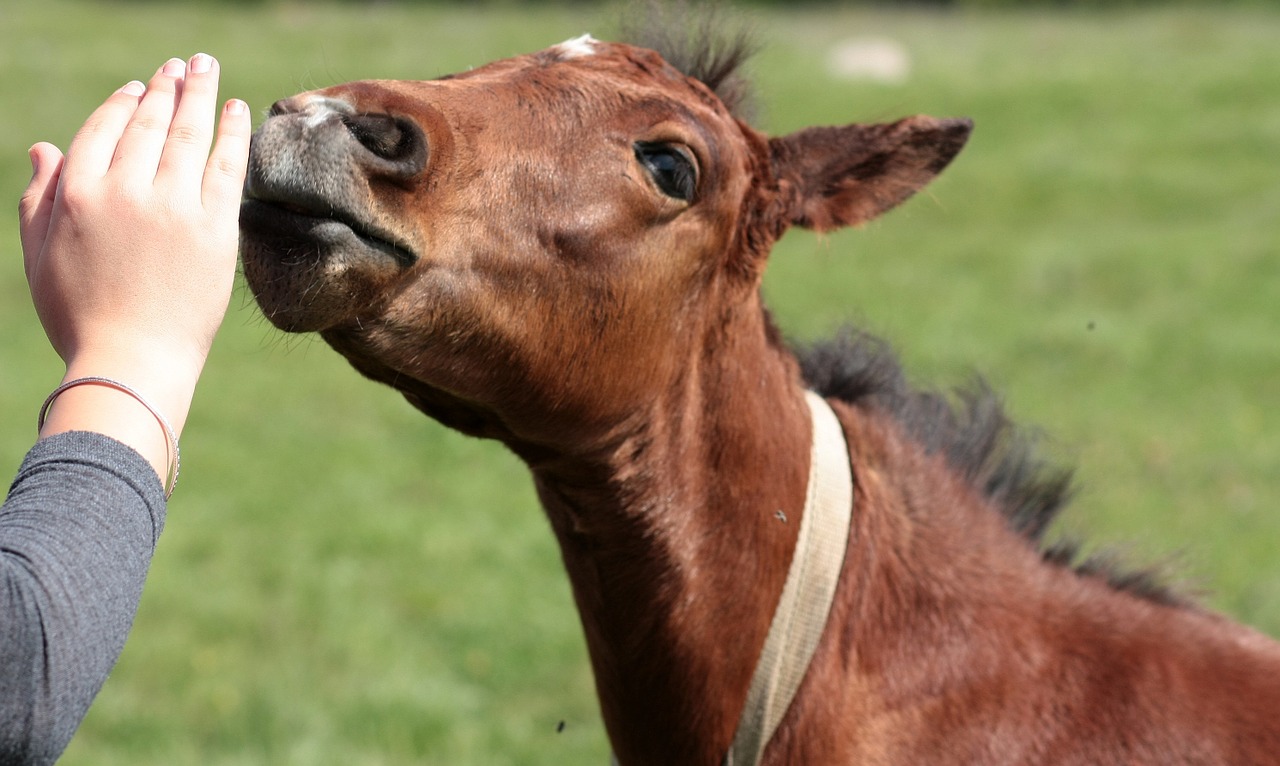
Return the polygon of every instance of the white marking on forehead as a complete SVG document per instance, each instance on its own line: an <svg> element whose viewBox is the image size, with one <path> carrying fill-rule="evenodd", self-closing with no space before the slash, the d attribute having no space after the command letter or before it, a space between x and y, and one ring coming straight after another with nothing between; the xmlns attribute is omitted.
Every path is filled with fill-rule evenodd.
<svg viewBox="0 0 1280 766"><path fill-rule="evenodd" d="M600 42L588 34L584 34L578 37L567 40L553 47L563 59L570 59L590 56L596 53L595 46Z"/></svg>

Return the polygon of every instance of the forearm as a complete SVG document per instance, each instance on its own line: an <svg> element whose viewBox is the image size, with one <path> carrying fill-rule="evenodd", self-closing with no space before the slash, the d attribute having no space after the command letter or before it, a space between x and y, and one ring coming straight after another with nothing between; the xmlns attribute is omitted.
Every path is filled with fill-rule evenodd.
<svg viewBox="0 0 1280 766"><path fill-rule="evenodd" d="M67 381L87 377L110 378L137 392L150 406L112 386L93 384L66 389L50 403L39 437L0 511L0 764L49 764L60 754L118 656L131 625L165 511L163 488L198 378L226 309L234 277L238 208L244 180L251 126L247 105L235 98L216 110L219 66L211 56L198 53L188 61L169 59L145 84L133 80L111 94L80 128L66 153L40 141L30 149L33 175L18 204L23 263L36 311L55 351L67 363Z"/></svg>
<svg viewBox="0 0 1280 766"><path fill-rule="evenodd" d="M159 482L141 456L96 433L69 433L44 440L30 451L0 512L0 669L0 763L51 764L65 747L119 655L132 623L155 544L164 522L165 503Z"/></svg>

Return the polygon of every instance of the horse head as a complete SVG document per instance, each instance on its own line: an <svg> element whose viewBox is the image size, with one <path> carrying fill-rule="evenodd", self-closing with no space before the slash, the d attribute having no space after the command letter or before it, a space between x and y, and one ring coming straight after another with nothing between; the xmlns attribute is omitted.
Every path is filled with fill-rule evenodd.
<svg viewBox="0 0 1280 766"><path fill-rule="evenodd" d="M244 273L267 318L286 331L317 331L364 374L398 388L417 407L454 428L520 445L561 449L590 440L627 418L653 389L669 385L741 315L761 314L757 291L770 246L792 224L823 230L867 221L906 199L942 170L965 144L970 122L914 117L891 124L817 128L769 139L739 119L707 84L674 68L650 50L584 38L431 81L369 81L344 84L280 100L254 138L241 224Z"/></svg>

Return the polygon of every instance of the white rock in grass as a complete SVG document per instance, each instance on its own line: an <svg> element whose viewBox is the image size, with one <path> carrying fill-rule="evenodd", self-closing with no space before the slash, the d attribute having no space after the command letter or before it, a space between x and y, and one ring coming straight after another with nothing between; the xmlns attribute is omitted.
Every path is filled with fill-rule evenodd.
<svg viewBox="0 0 1280 766"><path fill-rule="evenodd" d="M910 55L905 46L893 40L882 38L855 38L836 43L828 54L828 70L836 79L863 80L894 85L903 84L909 76L911 65Z"/></svg>

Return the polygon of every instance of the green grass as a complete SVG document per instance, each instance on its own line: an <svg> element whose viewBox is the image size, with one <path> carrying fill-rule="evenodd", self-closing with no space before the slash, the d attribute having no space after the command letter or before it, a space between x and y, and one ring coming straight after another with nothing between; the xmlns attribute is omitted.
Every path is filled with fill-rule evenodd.
<svg viewBox="0 0 1280 766"><path fill-rule="evenodd" d="M1003 393L1019 419L1046 429L1052 450L1077 467L1082 489L1065 527L1104 543L1125 542L1139 559L1177 554L1215 608L1280 635L1280 152L1280 14L1262 10L1157 9L1108 13L898 13L827 8L756 12L767 47L753 65L768 131L921 112L975 117L978 127L970 146L928 193L863 230L822 237L793 233L777 249L766 289L777 316L790 335L809 339L853 319L892 338L920 381L950 385L980 371ZM421 417L392 393L362 380L321 343L269 330L241 288L215 348L184 438L184 474L125 655L65 757L65 764L601 764L608 759L577 621L553 543L520 465L497 445L464 439ZM555 8L276 4L257 5L81 4L52 1L6 6L0 32L0 186L14 203L29 174L24 150L38 139L65 145L86 114L120 83L147 75L167 57L207 50L224 62L224 93L245 98L260 114L277 97L349 78L425 78L609 27L610 14L585 6ZM62 373L29 308L14 215L0 222L0 469L11 472L31 442L36 407ZM824 70L824 52L842 38L868 35L899 39L915 57L912 78L901 87L837 81Z"/></svg>

